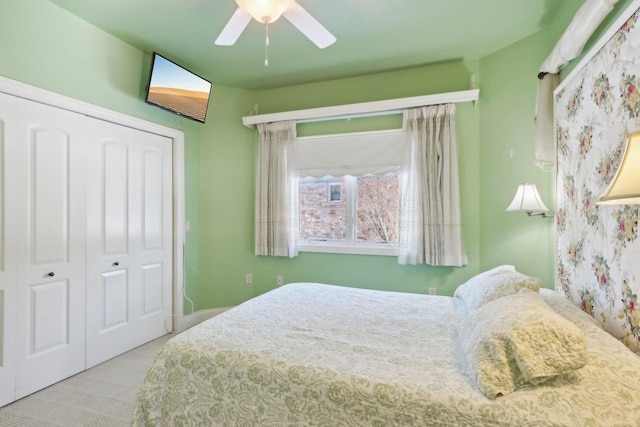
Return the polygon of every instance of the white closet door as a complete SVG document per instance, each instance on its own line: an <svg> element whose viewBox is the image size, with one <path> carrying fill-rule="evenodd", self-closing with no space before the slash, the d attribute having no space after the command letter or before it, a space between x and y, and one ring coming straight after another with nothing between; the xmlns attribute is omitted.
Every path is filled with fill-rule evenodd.
<svg viewBox="0 0 640 427"><path fill-rule="evenodd" d="M138 261L135 272L140 281L137 294L136 323L135 335L137 346L172 331L172 283L173 269L172 265L173 247L172 225L173 221L172 202L172 148L170 139L149 134L145 134L139 139L137 164L133 182L134 193L138 194L137 202L140 206L136 220L140 221L140 234L132 242L132 246L138 255Z"/></svg>
<svg viewBox="0 0 640 427"><path fill-rule="evenodd" d="M16 98L0 93L0 407L15 400L15 318L16 314L15 299L16 268L15 264L16 246L15 222L16 218L15 191L14 179L15 175L15 106Z"/></svg>
<svg viewBox="0 0 640 427"><path fill-rule="evenodd" d="M16 179L17 206L24 210L16 221L18 237L17 256L17 362L17 381L16 396L19 398L83 370L85 366L85 184L84 174L86 117L37 103L17 100L17 163L20 167Z"/></svg>
<svg viewBox="0 0 640 427"><path fill-rule="evenodd" d="M164 325L171 326L172 297L172 144L168 138L102 122L93 124L88 156L87 255L87 367L91 367L135 347L169 332Z"/></svg>

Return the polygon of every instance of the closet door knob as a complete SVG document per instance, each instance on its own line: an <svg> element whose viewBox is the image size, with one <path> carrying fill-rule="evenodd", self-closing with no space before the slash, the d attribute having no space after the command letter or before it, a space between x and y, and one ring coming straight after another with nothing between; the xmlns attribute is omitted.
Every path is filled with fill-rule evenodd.
<svg viewBox="0 0 640 427"><path fill-rule="evenodd" d="M117 261L113 263L113 266L119 266L119 261L118 263Z"/></svg>
<svg viewBox="0 0 640 427"><path fill-rule="evenodd" d="M55 273L53 272L49 272L48 275L50 277L54 277L55 275Z"/></svg>

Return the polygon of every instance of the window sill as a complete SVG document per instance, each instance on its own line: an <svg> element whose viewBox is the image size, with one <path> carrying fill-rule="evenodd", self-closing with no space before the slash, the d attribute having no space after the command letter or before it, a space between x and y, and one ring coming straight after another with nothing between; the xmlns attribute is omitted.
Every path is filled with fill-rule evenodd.
<svg viewBox="0 0 640 427"><path fill-rule="evenodd" d="M387 245L367 245L363 244L355 245L323 242L317 243L301 242L299 246L299 252L326 253L344 254L367 255L392 256L398 256L398 250L397 246Z"/></svg>

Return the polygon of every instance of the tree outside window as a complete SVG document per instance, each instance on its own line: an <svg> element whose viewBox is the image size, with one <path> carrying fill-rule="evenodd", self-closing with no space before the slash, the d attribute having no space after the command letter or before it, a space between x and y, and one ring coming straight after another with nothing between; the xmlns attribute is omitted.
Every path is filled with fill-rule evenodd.
<svg viewBox="0 0 640 427"><path fill-rule="evenodd" d="M397 243L398 239L399 193L398 174L390 174L383 176L376 176L346 177L339 179L305 179L300 182L299 206L300 220L300 239L306 241L322 241L351 244L370 244Z"/></svg>
<svg viewBox="0 0 640 427"><path fill-rule="evenodd" d="M383 176L365 176L357 178L357 235L358 241L366 241L380 243L398 243L399 189L398 174Z"/></svg>

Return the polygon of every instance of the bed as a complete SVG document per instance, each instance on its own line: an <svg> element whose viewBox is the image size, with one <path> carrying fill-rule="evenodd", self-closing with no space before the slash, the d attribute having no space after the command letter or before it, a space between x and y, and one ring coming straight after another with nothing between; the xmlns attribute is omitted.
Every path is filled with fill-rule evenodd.
<svg viewBox="0 0 640 427"><path fill-rule="evenodd" d="M514 383L514 389L501 394L481 386L480 364L470 362L470 348L485 349L485 363L487 346L476 342L468 331L478 324L477 332L484 335L486 327L477 317L483 308L511 317L510 311L521 312L520 302L505 303L507 295L474 307L474 299L488 299L486 292L456 292L456 297L420 295L359 289L312 283L288 284L246 302L180 334L167 342L150 368L138 394L133 417L134 426L433 426L640 426L640 358L600 328L594 320L551 290L510 289L505 294L540 299L550 314L570 324L573 332L583 337L583 364L572 360L573 368L530 382L518 380L524 370L506 379ZM497 373L498 377L515 366L512 359L509 367Z"/></svg>

